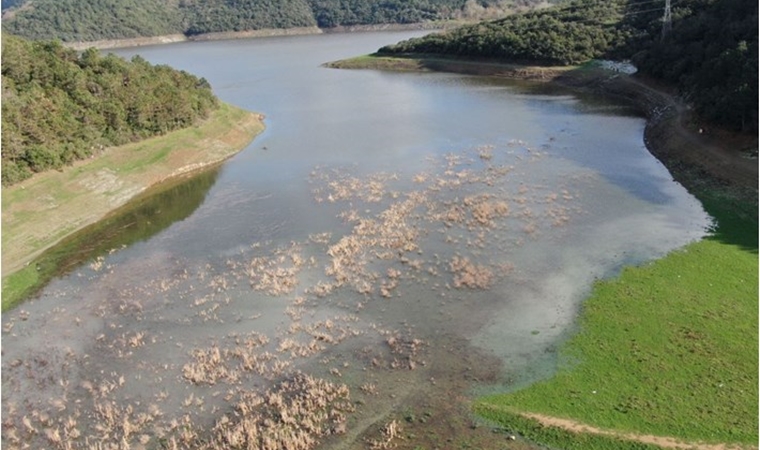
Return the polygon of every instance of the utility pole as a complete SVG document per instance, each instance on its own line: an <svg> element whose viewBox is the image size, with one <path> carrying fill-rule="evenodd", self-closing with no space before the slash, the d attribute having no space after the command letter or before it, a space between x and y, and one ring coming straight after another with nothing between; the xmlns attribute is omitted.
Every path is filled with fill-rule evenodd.
<svg viewBox="0 0 760 450"><path fill-rule="evenodd" d="M662 29L661 40L664 40L665 36L670 32L672 27L671 8L671 0L666 0L666 2L663 19L663 24Z"/></svg>

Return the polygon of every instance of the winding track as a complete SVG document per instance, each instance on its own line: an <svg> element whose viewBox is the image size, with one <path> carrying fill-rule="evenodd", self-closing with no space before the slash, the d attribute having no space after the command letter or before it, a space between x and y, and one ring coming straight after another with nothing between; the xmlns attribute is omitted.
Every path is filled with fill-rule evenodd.
<svg viewBox="0 0 760 450"><path fill-rule="evenodd" d="M663 448L672 449L715 450L750 449L757 449L757 446L742 446L722 444L688 443L672 437L658 436L633 433L628 433L599 428L579 422L562 418L533 413L520 413L525 417L536 420L544 426L560 428L575 433L588 433L618 437L627 440L656 445Z"/></svg>

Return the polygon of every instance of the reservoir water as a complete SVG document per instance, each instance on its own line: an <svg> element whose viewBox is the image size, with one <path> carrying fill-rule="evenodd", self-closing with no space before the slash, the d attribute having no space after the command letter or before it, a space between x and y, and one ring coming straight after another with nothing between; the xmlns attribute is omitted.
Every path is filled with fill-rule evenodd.
<svg viewBox="0 0 760 450"><path fill-rule="evenodd" d="M411 411L441 411L455 399L486 390L504 390L550 375L557 364L554 349L571 332L580 306L595 280L612 276L624 266L645 263L704 235L712 223L700 205L647 150L643 141L644 121L622 106L534 84L450 74L335 70L320 66L326 62L367 53L422 32L378 32L187 43L115 51L126 58L136 55L205 77L222 100L266 115L266 132L211 175L153 198L154 204L124 218L153 230L139 239L121 239L46 287L39 297L2 316L3 446L75 448L230 448L250 441L262 448L378 448L399 438L393 424ZM173 220L151 228L162 211L172 211ZM405 436L405 445L432 442Z"/></svg>

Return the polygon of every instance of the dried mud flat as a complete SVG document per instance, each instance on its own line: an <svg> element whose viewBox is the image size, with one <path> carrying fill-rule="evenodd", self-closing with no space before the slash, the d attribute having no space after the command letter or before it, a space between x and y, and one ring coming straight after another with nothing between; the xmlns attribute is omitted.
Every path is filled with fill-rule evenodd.
<svg viewBox="0 0 760 450"><path fill-rule="evenodd" d="M2 403L2 447L75 449L232 448L288 449L339 448L451 447L461 435L490 448L527 448L474 423L467 417L467 390L477 383L496 383L502 375L501 361L467 341L505 301L495 287L519 280L520 262L510 260L510 250L557 232L582 212L575 187L588 181L583 174L539 185L519 183L519 172L545 158L541 150L515 140L502 147L483 147L428 161L429 169L413 174L380 173L360 174L353 168L317 167L309 179L314 202L342 223L332 230L317 230L302 241L249 242L233 255L198 262L158 251L140 261L112 257L96 259L64 283L53 283L41 297L3 316Z"/></svg>

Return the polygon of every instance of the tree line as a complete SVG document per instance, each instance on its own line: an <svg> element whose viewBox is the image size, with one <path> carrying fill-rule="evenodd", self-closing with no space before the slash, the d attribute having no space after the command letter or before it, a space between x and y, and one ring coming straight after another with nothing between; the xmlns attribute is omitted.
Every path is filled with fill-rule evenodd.
<svg viewBox="0 0 760 450"><path fill-rule="evenodd" d="M527 7L541 3L540 0L277 0L11 0L3 2L3 30L8 33L36 40L58 39L65 42L79 42L175 34L196 35L203 33L318 26L324 28L358 25L396 23L411 23L460 17L467 6L489 8Z"/></svg>
<svg viewBox="0 0 760 450"><path fill-rule="evenodd" d="M758 130L758 0L679 0L672 5L672 26L669 32L663 34L664 4L638 0L576 0L552 8L507 17L499 20L461 27L449 32L412 39L380 48L379 54L434 54L473 58L482 58L550 65L575 65L594 59L631 59L641 72L675 85L703 118L739 130Z"/></svg>
<svg viewBox="0 0 760 450"><path fill-rule="evenodd" d="M111 54L103 56L93 48L80 54L54 41L31 42L17 37L4 35L2 41L2 185L9 185L30 177L34 173L57 168L92 156L104 147L127 143L192 125L218 107L218 102L206 80L163 65L153 66L137 55L130 62Z"/></svg>

